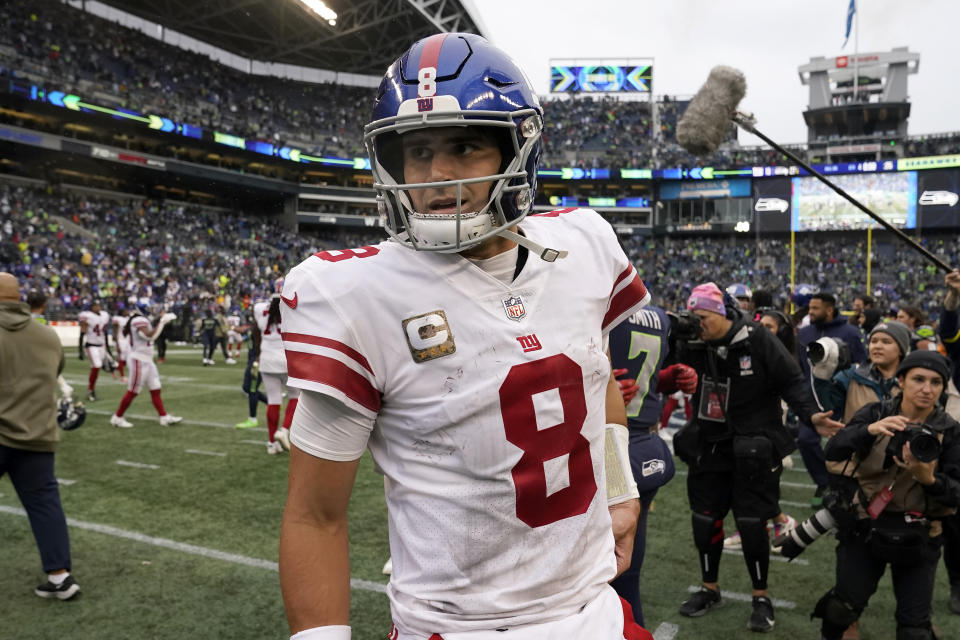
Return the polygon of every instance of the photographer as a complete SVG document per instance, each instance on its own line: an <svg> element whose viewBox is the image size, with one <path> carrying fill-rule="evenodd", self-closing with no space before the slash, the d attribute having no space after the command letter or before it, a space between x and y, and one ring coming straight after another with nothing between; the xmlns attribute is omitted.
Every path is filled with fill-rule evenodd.
<svg viewBox="0 0 960 640"><path fill-rule="evenodd" d="M868 405L856 413L850 423L826 443L826 459L845 463L845 476L856 482L849 496L856 513L855 522L840 521L837 552L836 585L817 603L813 616L822 618L821 635L827 640L839 640L847 627L858 619L889 563L896 600L897 640L932 640L930 617L934 580L942 542L941 518L954 513L960 501L960 426L937 405L950 374L946 358L934 352L917 351L904 358L896 373L901 391L900 397Z"/></svg>
<svg viewBox="0 0 960 640"><path fill-rule="evenodd" d="M899 394L896 373L902 360L910 351L910 330L902 323L892 321L879 324L868 334L868 361L839 371L825 359L815 364L812 368L814 387L817 397L824 408L833 411L835 416L842 416L843 422L848 422L859 409L866 405Z"/></svg>
<svg viewBox="0 0 960 640"><path fill-rule="evenodd" d="M701 380L693 399L695 417L673 437L677 455L689 465L688 496L691 504L693 537L700 557L703 587L680 606L680 614L697 618L722 601L718 585L718 567L723 547L723 519L732 508L740 534L745 561L753 584L753 610L747 627L754 631L770 631L774 625L774 610L766 591L770 549L765 522L779 514L779 480L782 470L781 459L796 447L781 419L781 397L801 417L829 434L843 425L830 419L828 413L817 413L817 406L794 358L771 332L746 320L734 303L725 305L722 291L712 282L695 287L686 307L693 314L682 318L695 329L679 335L677 360L694 368Z"/></svg>
<svg viewBox="0 0 960 640"><path fill-rule="evenodd" d="M848 324L842 316L838 316L835 297L827 292L810 295L809 306L809 324L798 331L801 355L806 352L808 346L823 337L834 338L848 345L852 365L864 362L867 358L860 331ZM817 487L811 506L818 507L822 504L822 496L828 484L828 476L821 441L821 435L808 423L801 418L798 439L798 446L806 468ZM809 387L811 377L806 358L801 357L801 365L805 379Z"/></svg>

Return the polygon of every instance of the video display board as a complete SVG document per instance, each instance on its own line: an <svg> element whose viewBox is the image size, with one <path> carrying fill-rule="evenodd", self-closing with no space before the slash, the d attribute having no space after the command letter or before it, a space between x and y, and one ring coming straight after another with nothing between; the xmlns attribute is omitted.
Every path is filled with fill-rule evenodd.
<svg viewBox="0 0 960 640"><path fill-rule="evenodd" d="M960 170L954 169L925 171L918 173L919 184L917 189L918 195L917 200L918 206L919 224L923 229L937 227L960 227Z"/></svg>
<svg viewBox="0 0 960 640"><path fill-rule="evenodd" d="M917 212L917 171L906 172L842 175L831 176L831 180L869 208L893 225L902 228L915 228ZM791 200L792 220L791 228L796 231L865 229L877 225L871 218L814 177L794 177L792 181L792 196Z"/></svg>
<svg viewBox="0 0 960 640"><path fill-rule="evenodd" d="M648 94L652 92L653 69L652 64L628 65L602 63L586 65L551 63L551 92L558 93L639 93Z"/></svg>
<svg viewBox="0 0 960 640"><path fill-rule="evenodd" d="M759 232L785 232L790 231L792 214L791 199L792 188L791 179L787 177L779 177L752 181L754 220Z"/></svg>

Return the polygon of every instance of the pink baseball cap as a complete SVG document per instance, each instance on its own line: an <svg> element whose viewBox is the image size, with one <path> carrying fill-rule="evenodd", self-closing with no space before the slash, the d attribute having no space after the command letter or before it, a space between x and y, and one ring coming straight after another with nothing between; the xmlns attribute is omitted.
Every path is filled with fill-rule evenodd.
<svg viewBox="0 0 960 640"><path fill-rule="evenodd" d="M723 299L723 293L719 287L713 282L698 285L694 288L687 302L687 309L691 311L702 310L719 314L725 316L726 312Z"/></svg>

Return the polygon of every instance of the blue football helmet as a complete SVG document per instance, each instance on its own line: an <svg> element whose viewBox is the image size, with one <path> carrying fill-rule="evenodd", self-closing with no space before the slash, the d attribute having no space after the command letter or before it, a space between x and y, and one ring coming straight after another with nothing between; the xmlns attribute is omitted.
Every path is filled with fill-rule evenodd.
<svg viewBox="0 0 960 640"><path fill-rule="evenodd" d="M734 283L726 288L726 292L732 297L737 299L742 298L752 299L752 290L747 285L740 283Z"/></svg>
<svg viewBox="0 0 960 640"><path fill-rule="evenodd" d="M819 293L819 287L811 284L797 284L791 298L796 307L801 308L808 307L811 299L814 294Z"/></svg>
<svg viewBox="0 0 960 640"><path fill-rule="evenodd" d="M521 221L532 208L541 149L543 111L528 79L512 59L478 35L463 33L436 34L415 43L389 67L379 87L371 123L366 126L364 138L370 158L379 209L387 231L394 240L419 251L460 252L498 234L530 246L507 229ZM433 182L404 183L400 137L410 131L455 126L483 127L495 136L501 152L500 172L489 176ZM409 194L413 189L456 188L456 213L429 213L415 211ZM476 211L462 211L462 185L485 182L492 183L487 204ZM549 262L564 253L532 246Z"/></svg>

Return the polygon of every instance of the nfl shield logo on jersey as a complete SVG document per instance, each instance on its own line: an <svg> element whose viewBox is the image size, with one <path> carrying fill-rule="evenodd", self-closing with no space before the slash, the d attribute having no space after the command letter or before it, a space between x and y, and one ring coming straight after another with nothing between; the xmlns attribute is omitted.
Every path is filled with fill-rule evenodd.
<svg viewBox="0 0 960 640"><path fill-rule="evenodd" d="M513 320L519 321L526 315L523 301L520 296L512 296L502 301L507 317Z"/></svg>

